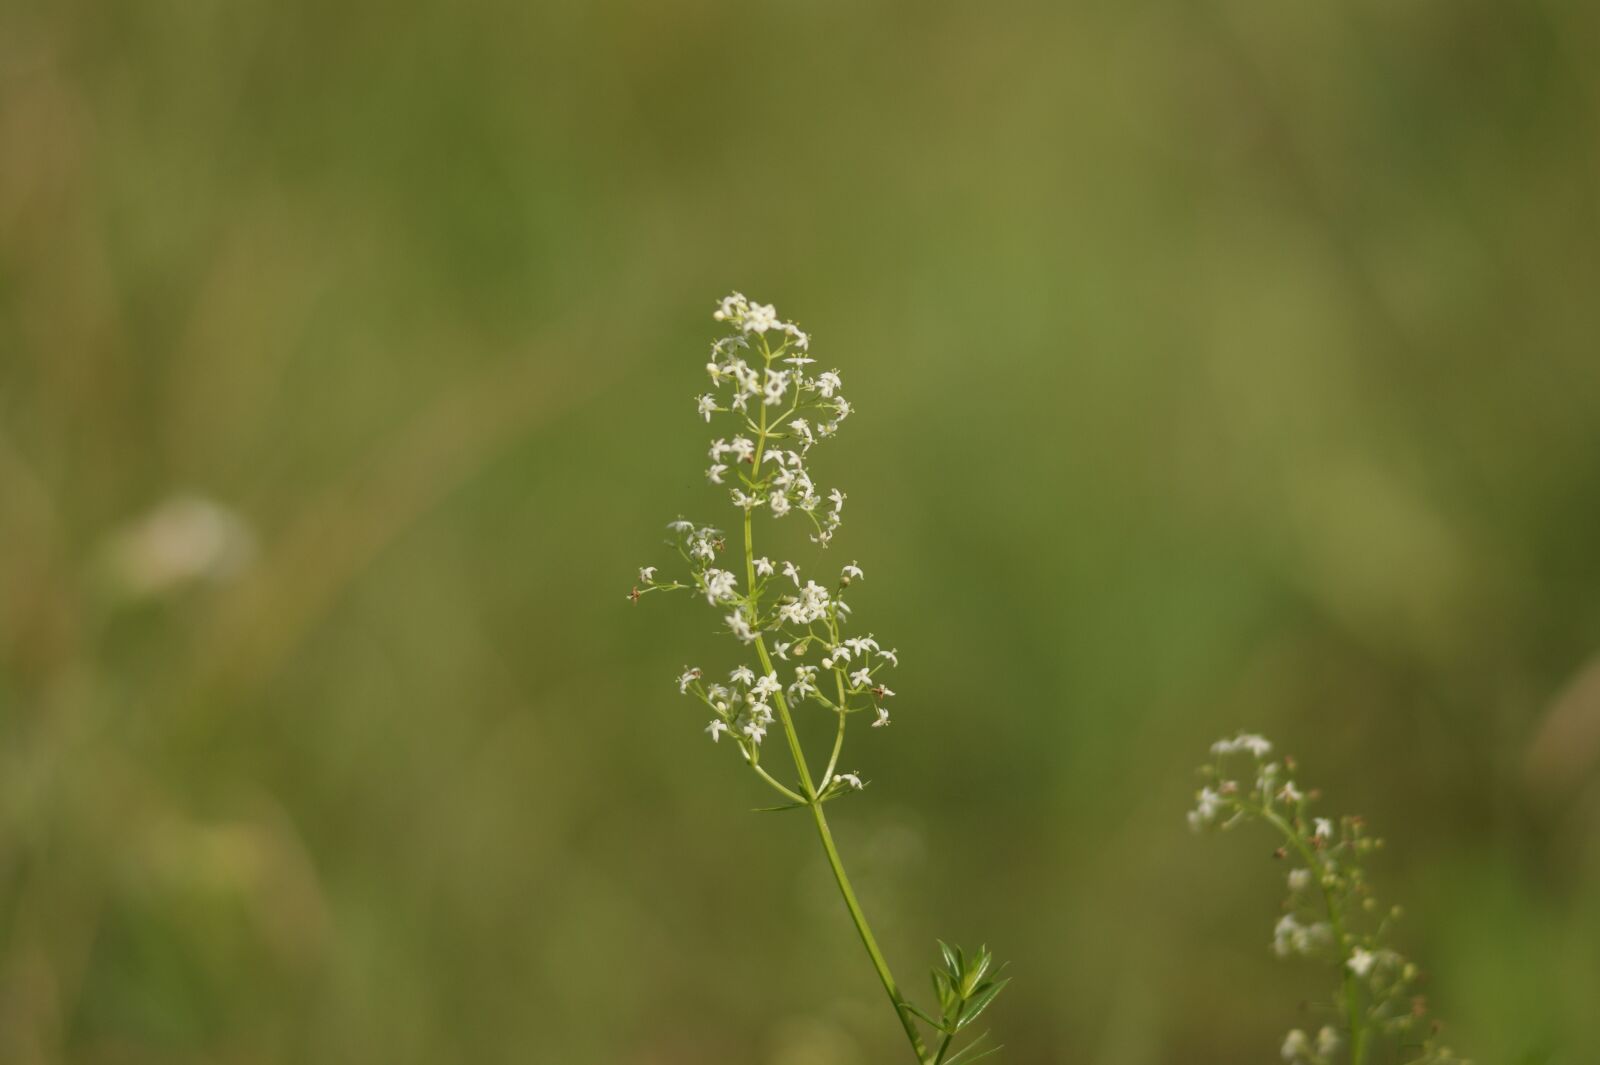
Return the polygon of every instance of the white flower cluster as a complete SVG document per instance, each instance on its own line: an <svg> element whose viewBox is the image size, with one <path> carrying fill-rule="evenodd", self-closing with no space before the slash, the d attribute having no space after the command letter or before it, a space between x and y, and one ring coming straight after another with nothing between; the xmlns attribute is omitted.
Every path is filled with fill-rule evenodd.
<svg viewBox="0 0 1600 1065"><path fill-rule="evenodd" d="M1339 1036L1331 1026L1323 1026L1318 1032L1314 1043L1302 1029L1294 1029L1287 1036L1281 1050L1282 1058L1291 1065L1327 1065L1341 1046Z"/></svg>
<svg viewBox="0 0 1600 1065"><path fill-rule="evenodd" d="M773 725L799 705L811 703L837 715L840 741L848 715L868 711L875 727L891 720L886 704L895 694L880 678L881 670L898 665L898 654L871 635L846 636L850 608L841 593L866 577L857 561L842 566L835 580L807 578L797 562L756 555L752 520L763 510L777 520L803 514L813 542L827 548L840 527L846 496L839 488L820 489L808 465L814 446L835 434L851 411L838 370L813 371L809 336L794 323L779 319L775 309L736 293L719 302L712 316L731 330L712 345L706 368L710 389L695 398L695 414L709 425L716 419L727 423L709 445L706 479L728 490L744 543L717 528L679 519L671 523L672 543L685 564L686 576L673 580L658 579L656 566L643 567L629 599L657 591L693 590L720 613L724 627L756 657L733 671L727 684L706 683L699 669L686 669L678 679L679 691L700 698L715 714L705 730L714 742L729 734L752 766L758 766L761 745ZM836 741L827 769L809 790L821 799L864 786L858 774L836 772L840 744ZM788 663L793 676L781 680L773 663Z"/></svg>
<svg viewBox="0 0 1600 1065"><path fill-rule="evenodd" d="M1229 828L1251 819L1271 825L1284 840L1275 855L1298 862L1286 875L1288 896L1273 931L1272 947L1278 958L1305 957L1324 962L1337 974L1341 987L1330 1007L1343 1018L1343 1028L1323 1027L1314 1039L1298 1028L1289 1033L1282 1047L1282 1058L1291 1065L1332 1065L1341 1047L1364 1047L1369 1039L1382 1036L1398 1043L1420 1045L1421 1053L1408 1059L1411 1065L1454 1065L1460 1061L1448 1049L1433 1042L1423 998L1415 993L1420 971L1386 943L1399 908L1383 911L1372 897L1361 863L1380 843L1366 835L1363 818L1333 818L1309 816L1307 808L1319 793L1299 787L1289 775L1297 766L1292 758L1268 761L1273 745L1259 735L1241 733L1212 745L1213 762L1201 770L1205 780L1187 817L1191 828ZM1249 772L1231 775L1228 765L1243 756ZM1363 927L1381 913L1375 927Z"/></svg>
<svg viewBox="0 0 1600 1065"><path fill-rule="evenodd" d="M1279 958L1286 958L1292 955L1314 956L1331 945L1333 941L1333 928L1325 921L1314 921L1309 924L1302 923L1293 913L1282 915L1274 930L1273 950Z"/></svg>
<svg viewBox="0 0 1600 1065"><path fill-rule="evenodd" d="M1248 751L1258 759L1265 758L1272 748L1272 744L1260 735L1241 732L1231 739L1222 739L1212 744L1211 753L1220 756Z"/></svg>
<svg viewBox="0 0 1600 1065"><path fill-rule="evenodd" d="M721 302L713 317L734 327L735 332L713 343L706 369L712 390L696 397L696 413L709 424L717 414L732 414L735 422L732 438L717 438L710 444L707 480L723 486L732 469L739 469L739 484L728 489L735 505L746 512L764 506L778 519L796 510L807 515L814 526L812 539L826 546L840 525L845 495L837 489L821 495L806 466L807 453L820 439L834 435L853 409L841 393L842 381L836 369L810 374L809 336L794 323L778 320L773 306L754 303L736 292ZM775 350L769 341L769 333L784 338Z"/></svg>

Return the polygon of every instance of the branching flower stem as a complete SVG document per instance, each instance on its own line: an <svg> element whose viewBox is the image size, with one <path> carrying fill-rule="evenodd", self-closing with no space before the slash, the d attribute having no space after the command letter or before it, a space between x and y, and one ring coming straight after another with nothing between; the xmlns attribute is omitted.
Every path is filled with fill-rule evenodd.
<svg viewBox="0 0 1600 1065"><path fill-rule="evenodd" d="M1283 839L1274 857L1294 860L1284 879L1288 893L1273 931L1272 950L1280 958L1300 957L1328 967L1338 978L1323 1004L1331 1019L1313 1033L1298 1027L1287 1032L1279 1054L1288 1065L1368 1065L1369 1060L1404 1061L1409 1065L1468 1065L1439 1038L1442 1028L1430 1013L1421 986L1423 971L1393 946L1393 926L1403 913L1398 906L1380 907L1367 880L1363 863L1383 843L1369 834L1362 816L1311 816L1310 807L1322 798L1317 788L1303 788L1290 776L1299 766L1292 757L1271 760L1272 744L1260 735L1243 732L1212 744L1213 762L1200 770L1205 782L1186 818L1192 830L1226 830L1254 821L1264 822Z"/></svg>
<svg viewBox="0 0 1600 1065"><path fill-rule="evenodd" d="M920 1064L929 1065L936 1059L930 1056L850 883L818 796L818 785L813 783L800 740L784 695L774 692L774 702L804 795L802 801L810 810L828 862L855 927L901 1023ZM748 587L752 589L752 611L756 609L755 594L756 582L754 545L751 512L746 509L743 520L744 554ZM767 413L762 407L753 466L760 470L768 437ZM841 689L840 729L822 786L826 786L835 767L843 733L844 715ZM755 646L763 669L771 673L773 667L764 637L756 635Z"/></svg>
<svg viewBox="0 0 1600 1065"><path fill-rule="evenodd" d="M841 526L846 495L839 487L820 492L807 465L814 446L835 436L853 408L844 395L839 370L811 371L810 337L794 323L778 319L775 309L735 293L720 301L712 317L731 331L713 343L706 370L711 390L694 397L695 415L709 425L717 419L728 435L711 440L706 480L723 488L742 515L743 564L742 587L733 535L680 518L668 524L677 553L688 568L688 579L658 578L656 565L642 566L627 599L634 603L659 592L686 591L718 611L729 635L739 642L741 662L723 679L686 664L675 680L679 694L695 698L713 715L704 730L712 744L725 739L762 781L787 801L762 811L808 808L840 895L920 1065L970 1065L1000 1049L983 1045L987 1032L972 1033L963 1050L953 1050L955 1036L969 1029L1008 983L986 946L969 952L940 941L941 965L931 973L938 1002L933 1012L923 1012L901 993L856 896L823 809L825 804L862 791L867 784L856 771L842 771L840 760L850 715L867 711L870 729L890 725L893 692L880 672L899 665L898 651L882 645L871 632L847 634L850 608L841 595L866 575L854 559L839 568L837 580L803 579L795 560L757 555L753 515L758 508L772 520L810 526L809 540L826 549ZM809 703L835 716L835 733L820 777L813 776L795 721ZM792 758L795 780L762 764L762 742L781 731ZM830 695L822 691L827 672L834 677ZM780 680L775 660L793 680ZM925 1042L921 1023L937 1034Z"/></svg>
<svg viewBox="0 0 1600 1065"><path fill-rule="evenodd" d="M1316 871L1314 878L1321 893L1341 957L1348 956L1352 942L1345 929L1339 906L1326 880L1324 863L1316 852L1306 845L1300 834L1276 811L1264 805L1255 805L1241 801L1238 806L1261 817L1276 828L1296 851L1309 868ZM1367 1030L1364 1020L1360 983L1354 972L1345 966L1342 973L1342 993L1349 1026L1351 1051L1349 1065L1365 1065Z"/></svg>

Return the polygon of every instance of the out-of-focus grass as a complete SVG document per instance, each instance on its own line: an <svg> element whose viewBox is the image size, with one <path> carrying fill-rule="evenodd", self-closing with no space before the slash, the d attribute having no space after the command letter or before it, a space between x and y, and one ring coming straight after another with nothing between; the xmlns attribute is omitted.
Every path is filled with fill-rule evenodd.
<svg viewBox="0 0 1600 1065"><path fill-rule="evenodd" d="M1280 872L1262 839L1193 840L1182 828L1192 765L1214 735L1244 724L1282 737L1339 809L1366 812L1390 842L1379 883L1411 913L1406 932L1456 1041L1483 1061L1592 1061L1600 980L1600 694L1578 678L1600 652L1600 302L1598 17L1581 4L1115 5L329 5L9 3L0 13L0 1055L7 1062L880 1062L901 1051L803 823L745 812L760 800L669 687L682 661L722 661L701 615L621 598L671 516L713 513L692 409L712 298L738 286L803 321L860 409L822 463L853 499L840 551L868 567L856 609L905 656L896 726L854 748L873 789L841 810L838 831L901 979L917 987L936 935L991 943L1017 979L992 1021L1014 1062L1265 1060L1320 981L1274 963L1267 949ZM134 597L119 589L106 544L165 499L211 498L241 515L254 549L233 575Z"/></svg>

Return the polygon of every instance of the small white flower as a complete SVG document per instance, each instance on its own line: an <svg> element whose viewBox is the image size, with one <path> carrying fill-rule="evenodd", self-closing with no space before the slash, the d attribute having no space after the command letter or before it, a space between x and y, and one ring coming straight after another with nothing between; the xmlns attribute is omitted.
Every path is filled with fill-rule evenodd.
<svg viewBox="0 0 1600 1065"><path fill-rule="evenodd" d="M891 698L897 694L885 685L879 684L873 689L873 693L879 698Z"/></svg>
<svg viewBox="0 0 1600 1065"><path fill-rule="evenodd" d="M668 524L668 528L681 535L689 532L694 529L693 523L681 518L680 518Z"/></svg>
<svg viewBox="0 0 1600 1065"><path fill-rule="evenodd" d="M842 511L842 507L847 496L837 488L833 488L828 494L828 499L833 503L833 512L837 514Z"/></svg>
<svg viewBox="0 0 1600 1065"><path fill-rule="evenodd" d="M774 305L750 304L740 327L746 332L764 333L778 325Z"/></svg>
<svg viewBox="0 0 1600 1065"><path fill-rule="evenodd" d="M785 621L800 626L807 626L827 616L830 600L828 591L808 580L797 598L783 604L779 609L779 617Z"/></svg>
<svg viewBox="0 0 1600 1065"><path fill-rule="evenodd" d="M731 497L734 504L747 511L762 505L765 501L762 497L752 494L746 494L743 490L736 488L731 490Z"/></svg>
<svg viewBox="0 0 1600 1065"><path fill-rule="evenodd" d="M846 773L842 774L834 774L833 780L834 785L847 784L855 790L862 790L865 785L858 775L854 773Z"/></svg>
<svg viewBox="0 0 1600 1065"><path fill-rule="evenodd" d="M876 707L877 719L872 722L872 727L882 727L887 726L890 722L890 716L888 710L881 705Z"/></svg>
<svg viewBox="0 0 1600 1065"><path fill-rule="evenodd" d="M1287 957L1293 954L1309 955L1332 942L1332 928L1325 922L1317 922L1310 925L1302 924L1290 913L1281 918L1275 927L1273 948L1278 957Z"/></svg>
<svg viewBox="0 0 1600 1065"><path fill-rule="evenodd" d="M1337 1032L1331 1026L1323 1026L1318 1032L1316 1041L1318 1054L1324 1058L1331 1058L1338 1048L1340 1040Z"/></svg>
<svg viewBox="0 0 1600 1065"><path fill-rule="evenodd" d="M1211 749L1214 754L1223 755L1249 750L1257 759L1265 757L1272 747L1270 742L1258 735L1240 732L1235 738L1220 740L1213 744Z"/></svg>
<svg viewBox="0 0 1600 1065"><path fill-rule="evenodd" d="M752 461L755 453L755 443L742 435L734 438L727 449L734 454L739 462L747 463Z"/></svg>
<svg viewBox="0 0 1600 1065"><path fill-rule="evenodd" d="M1198 831L1201 827L1214 821L1222 805L1222 796L1208 785L1199 790L1196 808L1188 813L1187 818L1191 828Z"/></svg>
<svg viewBox="0 0 1600 1065"><path fill-rule="evenodd" d="M750 738L752 742L759 744L763 739L767 730L765 725L760 721L753 719L746 723L742 730L743 733Z"/></svg>
<svg viewBox="0 0 1600 1065"><path fill-rule="evenodd" d="M715 719L710 722L705 731L709 733L714 743L718 741L720 734L729 730L729 726L723 721L719 719Z"/></svg>
<svg viewBox="0 0 1600 1065"><path fill-rule="evenodd" d="M775 694L781 690L781 686L774 672L761 677L756 682L751 691L751 696L760 696Z"/></svg>
<svg viewBox="0 0 1600 1065"><path fill-rule="evenodd" d="M715 397L709 394L705 394L697 397L697 413L703 416L707 424L711 419L711 415L718 410L716 403Z"/></svg>
<svg viewBox="0 0 1600 1065"><path fill-rule="evenodd" d="M864 666L848 676L853 687L865 687L870 683L871 679L870 669Z"/></svg>
<svg viewBox="0 0 1600 1065"><path fill-rule="evenodd" d="M1301 929L1299 922L1292 914L1285 914L1279 921L1275 927L1273 948L1275 953L1280 957L1288 957L1293 951L1294 938Z"/></svg>
<svg viewBox="0 0 1600 1065"><path fill-rule="evenodd" d="M1304 795L1296 786L1293 781L1286 781L1279 793L1279 797L1286 802L1293 804L1297 804L1304 799Z"/></svg>
<svg viewBox="0 0 1600 1065"><path fill-rule="evenodd" d="M783 517L790 511L791 505L786 495L780 491L773 491L768 500L769 506L774 517Z"/></svg>
<svg viewBox="0 0 1600 1065"><path fill-rule="evenodd" d="M774 647L774 653L781 659L787 661L789 657L787 653L793 642L775 642Z"/></svg>
<svg viewBox="0 0 1600 1065"><path fill-rule="evenodd" d="M768 577L772 576L774 572L774 568L771 560L765 557L754 559L754 570L758 576Z"/></svg>
<svg viewBox="0 0 1600 1065"><path fill-rule="evenodd" d="M809 345L809 336L793 323L785 323L783 327L786 334L793 339L796 348L802 351L807 350ZM791 358L784 361L802 364L814 361L809 359Z"/></svg>
<svg viewBox="0 0 1600 1065"><path fill-rule="evenodd" d="M690 686L702 676L701 670L695 667L686 667L677 680L680 694L686 694Z"/></svg>
<svg viewBox="0 0 1600 1065"><path fill-rule="evenodd" d="M1377 961L1377 955L1362 948L1356 948L1346 963L1350 970L1357 976L1363 978L1367 977Z"/></svg>
<svg viewBox="0 0 1600 1065"><path fill-rule="evenodd" d="M1333 833L1333 825L1331 820L1326 818L1314 818L1314 834L1317 839L1326 839L1331 837Z"/></svg>
<svg viewBox="0 0 1600 1065"><path fill-rule="evenodd" d="M639 569L639 582L648 584L653 582L657 567L651 566L646 566Z"/></svg>
<svg viewBox="0 0 1600 1065"><path fill-rule="evenodd" d="M1305 1032L1299 1029L1294 1029L1289 1032L1281 1048L1281 1054L1285 1062L1293 1063L1301 1059L1310 1058L1312 1051L1310 1041Z"/></svg>
<svg viewBox="0 0 1600 1065"><path fill-rule="evenodd" d="M1290 871L1287 878L1288 886L1291 892L1299 893L1306 890L1312 884L1312 874L1309 869L1299 868Z"/></svg>
<svg viewBox="0 0 1600 1065"><path fill-rule="evenodd" d="M817 378L816 385L817 389L824 398L832 398L837 390L842 387L841 378L837 371L830 370L822 373Z"/></svg>
<svg viewBox="0 0 1600 1065"><path fill-rule="evenodd" d="M731 572L713 568L708 568L703 575L709 604L713 605L717 602L737 598L736 576Z"/></svg>
<svg viewBox="0 0 1600 1065"><path fill-rule="evenodd" d="M717 463L709 467L706 472L706 477L711 484L720 485L723 483L723 478L728 468L725 464Z"/></svg>
<svg viewBox="0 0 1600 1065"><path fill-rule="evenodd" d="M786 576L792 579L796 588L800 588L800 579L798 569L792 561L785 561L782 567L782 573Z"/></svg>
<svg viewBox="0 0 1600 1065"><path fill-rule="evenodd" d="M808 447L813 444L815 439L811 428L808 422L804 419L797 418L788 424L805 442Z"/></svg>
<svg viewBox="0 0 1600 1065"><path fill-rule="evenodd" d="M808 695L818 693L815 681L816 667L805 665L795 668L795 679L788 689L790 697L798 701Z"/></svg>
<svg viewBox="0 0 1600 1065"><path fill-rule="evenodd" d="M787 385L789 371L768 369L764 388L765 402L768 406L775 406L782 403Z"/></svg>
<svg viewBox="0 0 1600 1065"><path fill-rule="evenodd" d="M755 675L751 669L746 665L741 665L732 671L730 675L730 682L748 687L753 684L755 680Z"/></svg>
<svg viewBox="0 0 1600 1065"><path fill-rule="evenodd" d="M708 569L704 576L704 588L708 603L712 605L737 598L736 579L731 572L715 569Z"/></svg>
<svg viewBox="0 0 1600 1065"><path fill-rule="evenodd" d="M712 442L709 452L710 459L714 462L719 462L723 454L735 450L724 440L720 438Z"/></svg>
<svg viewBox="0 0 1600 1065"><path fill-rule="evenodd" d="M852 561L853 562L843 567L841 573L841 578L845 580L859 580L864 579L864 574L862 570L856 562Z"/></svg>
<svg viewBox="0 0 1600 1065"><path fill-rule="evenodd" d="M879 652L881 658L887 659L893 666L898 667L898 663L897 650L892 648L891 649L883 650Z"/></svg>
<svg viewBox="0 0 1600 1065"><path fill-rule="evenodd" d="M738 610L726 617L725 621L734 635L744 643L748 644L754 641L755 635L744 615Z"/></svg>

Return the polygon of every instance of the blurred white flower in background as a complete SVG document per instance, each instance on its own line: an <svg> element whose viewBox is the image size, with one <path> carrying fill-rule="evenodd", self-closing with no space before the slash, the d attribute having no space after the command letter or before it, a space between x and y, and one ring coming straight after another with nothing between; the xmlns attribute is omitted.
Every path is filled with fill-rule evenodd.
<svg viewBox="0 0 1600 1065"><path fill-rule="evenodd" d="M119 589L133 599L160 596L195 582L224 582L240 574L255 557L255 537L246 521L234 510L212 500L195 496L176 496L112 531L102 549L106 568Z"/></svg>

